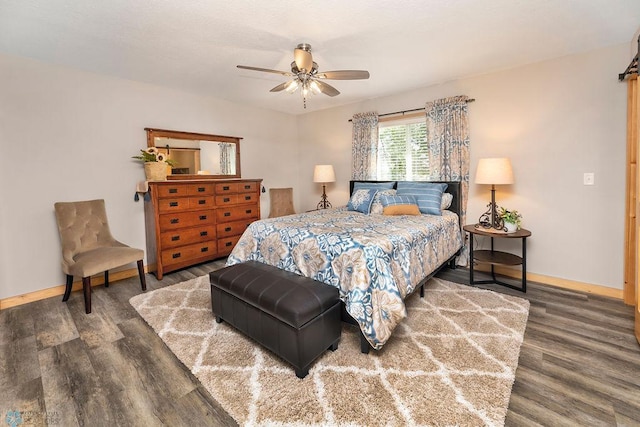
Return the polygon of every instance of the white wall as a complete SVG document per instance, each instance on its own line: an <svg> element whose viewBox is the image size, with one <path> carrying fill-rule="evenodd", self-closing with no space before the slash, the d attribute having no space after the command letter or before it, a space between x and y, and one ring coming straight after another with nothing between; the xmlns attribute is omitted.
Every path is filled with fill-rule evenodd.
<svg viewBox="0 0 640 427"><path fill-rule="evenodd" d="M523 226L533 232L528 244L528 271L544 275L622 289L626 136L626 84L618 82L617 75L628 66L629 44L608 48L472 78L445 83L398 95L375 99L339 108L306 114L298 120L298 128L301 136L300 191L304 196L301 202L308 210L319 200L320 190L310 179L315 163L332 163L336 169L337 182L328 189L329 200L336 206L347 202L351 164L351 125L348 121L355 113L369 111L383 113L423 107L425 102L439 98L464 94L477 100L469 105L471 141L471 183L467 222L474 223L485 208L490 196L489 187L472 184L478 159L482 157L510 157L513 165L516 184L498 189L496 197L499 205L518 210L524 215ZM584 172L595 172L595 186L583 186ZM509 244L506 249L520 249Z"/></svg>
<svg viewBox="0 0 640 427"><path fill-rule="evenodd" d="M99 198L105 199L112 232L116 238L132 246L145 248L143 203L133 199L136 182L144 179L143 165L130 158L147 145L144 127L150 127L237 136L241 136L242 176L246 178L263 178L266 188L296 182L298 175L297 163L298 155L296 118L290 115L246 107L220 100L185 93L145 84L101 76L16 57L0 55L0 141L2 152L0 171L0 299L63 284L65 280L60 268L60 248L53 208L54 202ZM264 195L261 203L262 215L268 215L268 199Z"/></svg>

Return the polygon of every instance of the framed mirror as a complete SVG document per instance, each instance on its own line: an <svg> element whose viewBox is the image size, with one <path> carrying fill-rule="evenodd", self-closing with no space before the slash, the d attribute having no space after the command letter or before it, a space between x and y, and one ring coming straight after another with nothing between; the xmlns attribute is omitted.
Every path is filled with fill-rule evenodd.
<svg viewBox="0 0 640 427"><path fill-rule="evenodd" d="M169 180L241 178L240 157L240 137L213 135L160 129L146 128L147 136L147 147L155 147L169 157L175 164L171 169L171 173L166 177Z"/></svg>

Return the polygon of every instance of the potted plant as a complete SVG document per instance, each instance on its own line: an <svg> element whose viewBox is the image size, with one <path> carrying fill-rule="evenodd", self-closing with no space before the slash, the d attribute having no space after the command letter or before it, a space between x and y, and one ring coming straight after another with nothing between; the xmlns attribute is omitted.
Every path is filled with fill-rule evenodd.
<svg viewBox="0 0 640 427"><path fill-rule="evenodd" d="M512 233L516 231L521 228L521 224L522 216L518 211L514 210L508 210L502 207L499 207L499 214L500 218L504 221L504 225L506 229L507 233Z"/></svg>
<svg viewBox="0 0 640 427"><path fill-rule="evenodd" d="M145 174L148 181L161 181L166 180L168 172L168 167L174 166L176 164L170 159L168 159L166 155L158 151L156 147L150 147L145 150L140 150L141 154L136 156L132 156L132 158L143 161L144 163Z"/></svg>

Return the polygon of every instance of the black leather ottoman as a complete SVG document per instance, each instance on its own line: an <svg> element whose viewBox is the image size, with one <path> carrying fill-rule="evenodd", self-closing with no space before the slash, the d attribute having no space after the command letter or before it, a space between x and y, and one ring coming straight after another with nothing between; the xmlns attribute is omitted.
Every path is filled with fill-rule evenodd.
<svg viewBox="0 0 640 427"><path fill-rule="evenodd" d="M293 365L297 376L303 379L308 373L311 363L327 349L336 350L341 335L341 308L338 289L329 285L255 261L251 261L223 268L210 273L212 300L212 309L218 323L224 320Z"/></svg>

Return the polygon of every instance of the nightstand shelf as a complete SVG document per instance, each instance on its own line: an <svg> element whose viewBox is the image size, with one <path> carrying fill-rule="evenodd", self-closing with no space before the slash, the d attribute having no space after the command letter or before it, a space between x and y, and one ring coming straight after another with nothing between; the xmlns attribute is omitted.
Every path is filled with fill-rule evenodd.
<svg viewBox="0 0 640 427"><path fill-rule="evenodd" d="M474 253L474 258L477 262L493 264L494 265L509 265L513 266L523 264L523 259L516 255L504 252L499 251L481 250L475 250Z"/></svg>
<svg viewBox="0 0 640 427"><path fill-rule="evenodd" d="M499 233L491 232L472 224L473 225L466 225L462 228L470 235L470 285L485 284L497 284L524 292L526 292L526 239L531 236L530 230L521 229L513 233ZM513 266L522 265L522 271L521 288L502 281L496 278L495 269L495 265L502 266ZM508 238L506 239L518 238L522 240L522 254L521 256L501 251L494 250L494 238ZM474 263L489 264L490 268L491 280L474 280ZM473 244L473 238L474 234L491 238L491 250L478 250L474 251Z"/></svg>

